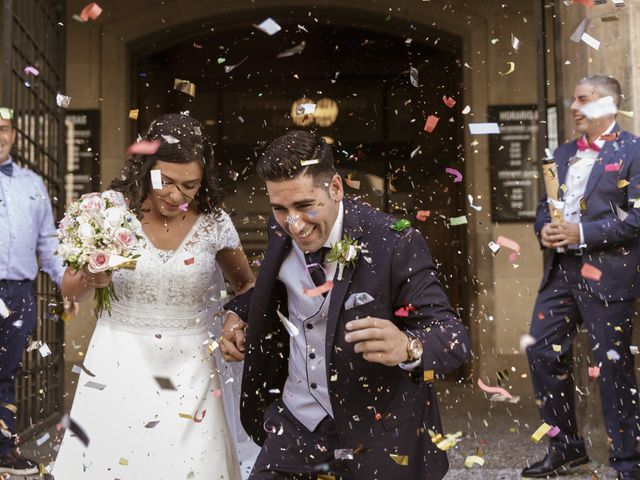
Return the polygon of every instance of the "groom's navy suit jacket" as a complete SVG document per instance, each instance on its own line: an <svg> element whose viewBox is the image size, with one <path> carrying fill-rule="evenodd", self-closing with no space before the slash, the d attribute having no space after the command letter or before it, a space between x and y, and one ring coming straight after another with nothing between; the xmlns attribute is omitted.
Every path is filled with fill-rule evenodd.
<svg viewBox="0 0 640 480"><path fill-rule="evenodd" d="M327 382L341 448L363 448L348 464L357 480L402 478L411 479L442 479L448 468L447 455L432 442L428 430L438 433L442 432L433 384L424 381L423 371L432 370L437 375L456 369L470 358L470 340L466 329L453 310L437 278L435 267L424 237L412 228L399 233L389 228L398 219L376 211L361 203L345 199L343 234L366 244L371 263L360 256L355 266L346 266L342 281L335 281L331 294L326 337ZM287 298L285 286L276 278L283 260L291 248L291 238L271 219L269 225L269 243L254 289L235 299L225 306L248 321L246 333L246 353L242 384L241 419L246 431L260 445L267 436L263 426L263 415L268 406L280 396L288 373L289 337L276 313L276 308L287 316ZM352 319L373 316L391 320L401 329L414 335L422 341L424 350L421 366L410 373L398 367L369 362L354 351L354 344L345 342L345 324ZM345 302L353 293L367 292L375 300L357 307L345 310ZM395 316L394 311L410 303L414 308L407 317ZM399 465L389 454L408 456L408 465Z"/></svg>
<svg viewBox="0 0 640 480"><path fill-rule="evenodd" d="M602 273L600 280L586 280L594 294L607 301L631 300L640 296L640 208L634 207L637 199L640 205L640 140L629 132L623 131L616 125L613 131L620 133L616 141L607 141L599 153L588 180L582 204L581 219L586 247L581 260L598 268ZM577 143L573 141L558 147L555 153L560 186L565 183L571 158L576 155ZM545 223L551 223L546 196L541 199L537 212L535 230L538 237ZM547 257L541 289L547 284L551 270L559 255L555 250ZM628 214L625 220L620 219L617 207Z"/></svg>

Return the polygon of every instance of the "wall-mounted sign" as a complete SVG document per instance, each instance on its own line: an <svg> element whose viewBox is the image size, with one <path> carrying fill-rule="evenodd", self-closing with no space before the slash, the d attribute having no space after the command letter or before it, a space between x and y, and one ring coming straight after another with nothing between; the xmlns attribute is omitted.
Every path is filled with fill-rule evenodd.
<svg viewBox="0 0 640 480"><path fill-rule="evenodd" d="M66 206L85 193L96 191L100 191L100 163L99 159L100 125L99 110L67 110L65 118L66 134L67 172L65 178Z"/></svg>
<svg viewBox="0 0 640 480"><path fill-rule="evenodd" d="M491 135L489 141L492 207L492 221L497 222L534 221L537 205L539 176L536 149L536 136L538 132L538 113L535 105L488 106L489 119L498 123L500 127L500 134Z"/></svg>

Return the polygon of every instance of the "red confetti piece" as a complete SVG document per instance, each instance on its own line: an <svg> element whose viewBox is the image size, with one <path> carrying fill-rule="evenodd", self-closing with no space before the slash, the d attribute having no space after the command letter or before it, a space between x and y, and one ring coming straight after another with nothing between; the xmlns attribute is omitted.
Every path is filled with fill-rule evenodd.
<svg viewBox="0 0 640 480"><path fill-rule="evenodd" d="M202 415L199 419L197 416L197 410L196 413L194 415L193 419L195 423L201 423L205 417L207 412L205 408L204 410L203 408Z"/></svg>
<svg viewBox="0 0 640 480"><path fill-rule="evenodd" d="M380 421L382 419L382 415L378 412L379 413L376 413L374 417L376 421Z"/></svg>
<svg viewBox="0 0 640 480"><path fill-rule="evenodd" d="M155 140L151 141L141 140L143 141L136 142L129 146L126 153L127 154L127 158L131 158L134 154L141 155L151 155L155 154L161 144L161 140Z"/></svg>
<svg viewBox="0 0 640 480"><path fill-rule="evenodd" d="M215 398L220 398L222 394L221 389L216 389L212 391Z"/></svg>
<svg viewBox="0 0 640 480"><path fill-rule="evenodd" d="M394 312L395 316L402 317L408 317L408 309L405 307L400 307L399 309Z"/></svg>
<svg viewBox="0 0 640 480"><path fill-rule="evenodd" d="M537 317L540 320L544 320L545 316L543 312L538 312Z"/></svg>
<svg viewBox="0 0 640 480"><path fill-rule="evenodd" d="M456 102L452 97L448 97L445 95L444 94L442 98L444 103L448 108L452 108L455 106Z"/></svg>
<svg viewBox="0 0 640 480"><path fill-rule="evenodd" d="M572 4L579 4L583 5L588 8L590 8L594 6L595 4L594 0L572 0Z"/></svg>
<svg viewBox="0 0 640 480"><path fill-rule="evenodd" d="M425 131L431 133L435 128L440 118L433 115L429 115L426 121L424 128Z"/></svg>
<svg viewBox="0 0 640 480"><path fill-rule="evenodd" d="M477 379L477 383L481 390L482 390L488 393L497 393L502 395L506 398L508 399L512 399L513 398L511 394L505 389L501 387L492 387L485 384L484 383L481 379Z"/></svg>
<svg viewBox="0 0 640 480"><path fill-rule="evenodd" d="M581 270L581 274L584 278L596 281L600 281L601 275L602 277L602 272L597 268L592 265L585 263Z"/></svg>
<svg viewBox="0 0 640 480"><path fill-rule="evenodd" d="M328 279L325 283L315 288L311 289L303 289L304 294L311 297L315 297L323 294L331 290L333 286L333 282L329 280Z"/></svg>
<svg viewBox="0 0 640 480"><path fill-rule="evenodd" d="M620 171L620 164L618 163L614 163L612 164L606 164L604 169L606 173L607 172L616 172Z"/></svg>
<svg viewBox="0 0 640 480"><path fill-rule="evenodd" d="M184 260L184 264L187 265L191 265L195 263L195 259L196 258L192 257L188 259L186 259Z"/></svg>
<svg viewBox="0 0 640 480"><path fill-rule="evenodd" d="M90 19L95 21L97 17L99 17L102 12L102 8L95 2L91 2L84 7L79 15L82 20L86 22Z"/></svg>
<svg viewBox="0 0 640 480"><path fill-rule="evenodd" d="M454 175L454 183L459 183L462 181L463 177L462 173L457 170L457 169L449 167L445 168L446 173L453 175Z"/></svg>
<svg viewBox="0 0 640 480"><path fill-rule="evenodd" d="M420 221L426 221L430 215L430 211L428 210L419 210L416 215L416 219Z"/></svg>
<svg viewBox="0 0 640 480"><path fill-rule="evenodd" d="M588 367L588 373L591 378L596 378L599 376L600 372L600 367L596 366L592 366L594 367Z"/></svg>

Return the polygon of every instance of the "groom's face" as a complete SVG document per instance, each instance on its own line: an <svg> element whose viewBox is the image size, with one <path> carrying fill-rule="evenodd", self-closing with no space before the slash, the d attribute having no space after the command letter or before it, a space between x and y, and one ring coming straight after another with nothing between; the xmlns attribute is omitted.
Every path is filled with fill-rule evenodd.
<svg viewBox="0 0 640 480"><path fill-rule="evenodd" d="M279 225L284 229L303 252L314 252L320 249L327 240L338 215L340 203L343 197L343 190L341 178L337 173L326 183L318 184L311 175L304 174L295 178L281 181L267 181L266 186L272 210L275 218Z"/></svg>

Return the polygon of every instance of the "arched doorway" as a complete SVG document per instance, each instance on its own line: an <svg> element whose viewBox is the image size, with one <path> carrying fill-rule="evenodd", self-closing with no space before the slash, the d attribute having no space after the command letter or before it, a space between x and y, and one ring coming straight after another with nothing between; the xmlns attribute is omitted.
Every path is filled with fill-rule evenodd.
<svg viewBox="0 0 640 480"><path fill-rule="evenodd" d="M303 10L297 18L290 10L286 21L278 17L282 31L271 37L244 23L236 25L205 22L168 40L165 36L148 39L131 47L132 108L139 109L138 121L132 125L131 138L145 130L152 119L163 112L187 110L207 126L208 134L214 139L228 208L249 254L257 258L266 244L266 219L270 213L263 187L255 175L254 164L263 146L290 128L312 128L332 141L339 171L360 188L346 187L348 195L362 198L379 209L408 219L426 235L447 292L464 319L472 292L467 288L466 228L450 227L450 218L465 214L465 196L461 184L454 185L446 167L462 170L462 121L442 100L443 95L455 97L462 104L462 79L459 38L436 31L415 29L415 39L393 35L393 28L381 27L378 32L335 21L316 22ZM303 119L295 114L295 101L314 103L321 114ZM175 78L195 83L195 98L173 89ZM425 119L431 114L440 117L434 133L424 132ZM427 221L415 220L418 209L431 211ZM411 84L409 67L417 69L417 83ZM428 45L417 40L425 37L442 39Z"/></svg>

